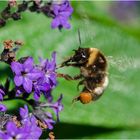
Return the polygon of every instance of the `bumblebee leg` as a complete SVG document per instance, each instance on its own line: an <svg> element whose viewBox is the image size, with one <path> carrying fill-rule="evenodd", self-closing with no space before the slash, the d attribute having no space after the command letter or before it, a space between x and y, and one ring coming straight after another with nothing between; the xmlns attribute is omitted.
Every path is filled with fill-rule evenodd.
<svg viewBox="0 0 140 140"><path fill-rule="evenodd" d="M76 97L72 100L72 104L78 101L79 101L79 96Z"/></svg>
<svg viewBox="0 0 140 140"><path fill-rule="evenodd" d="M69 58L61 63L57 68L57 69L60 68L64 67L65 66L69 66L69 64L68 64L72 59L72 57Z"/></svg>
<svg viewBox="0 0 140 140"><path fill-rule="evenodd" d="M83 80L79 82L77 86L77 90L79 91L79 87L80 85L84 85L84 81L86 80Z"/></svg>
<svg viewBox="0 0 140 140"><path fill-rule="evenodd" d="M85 87L88 91L92 92L93 90L93 89L92 85L89 85L88 80L87 82L84 78L84 80L80 81L77 86L77 90L79 90L79 86L84 85L85 86L84 91L85 89Z"/></svg>
<svg viewBox="0 0 140 140"><path fill-rule="evenodd" d="M77 80L82 78L82 77L81 73L80 75L77 75L73 77L67 74L65 74L57 73L57 77L61 77L67 80Z"/></svg>
<svg viewBox="0 0 140 140"><path fill-rule="evenodd" d="M80 74L75 76L74 75L73 80L78 80L82 78L82 75Z"/></svg>
<svg viewBox="0 0 140 140"><path fill-rule="evenodd" d="M67 66L67 67L70 66L74 67L78 67L82 64L76 63L69 63L65 64L61 64L61 65L57 67L57 69Z"/></svg>
<svg viewBox="0 0 140 140"><path fill-rule="evenodd" d="M65 61L57 67L57 69L67 66L78 67L82 65L83 63L84 65L84 62L80 63L76 62L71 62L72 58L68 59L67 61Z"/></svg>
<svg viewBox="0 0 140 140"><path fill-rule="evenodd" d="M93 91L87 81L84 81L84 83L85 89L84 87L83 91L88 90L89 92L93 92Z"/></svg>
<svg viewBox="0 0 140 140"><path fill-rule="evenodd" d="M83 64L81 63L70 63L68 64L67 65L67 66L78 67L79 67Z"/></svg>

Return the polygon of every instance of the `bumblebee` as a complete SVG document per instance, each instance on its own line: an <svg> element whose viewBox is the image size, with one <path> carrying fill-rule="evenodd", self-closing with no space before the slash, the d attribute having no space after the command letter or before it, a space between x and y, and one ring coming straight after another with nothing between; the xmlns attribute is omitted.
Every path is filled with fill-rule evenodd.
<svg viewBox="0 0 140 140"><path fill-rule="evenodd" d="M73 50L75 51L74 55L69 58L63 62L61 63L60 67L66 67L70 66L75 67L80 69L80 74L73 77L69 76L71 75L63 74L58 74L58 77L62 77L66 79L67 80L76 80L80 79L78 86L82 85L84 86L78 97L75 97L73 101L81 101L81 103L86 104L92 101L99 99L108 85L109 79L108 81L107 66L107 61L105 57L101 51L99 49L95 48L83 48L79 47L77 50Z"/></svg>

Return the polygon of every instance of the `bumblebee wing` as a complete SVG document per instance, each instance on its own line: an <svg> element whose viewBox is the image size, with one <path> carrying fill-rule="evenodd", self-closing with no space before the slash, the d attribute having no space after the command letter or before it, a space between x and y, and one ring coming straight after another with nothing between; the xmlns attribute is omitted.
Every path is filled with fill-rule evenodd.
<svg viewBox="0 0 140 140"><path fill-rule="evenodd" d="M133 85L129 85L129 87L127 87L126 82L129 80L127 79L131 79L131 75L127 75L129 74L127 73L135 70L140 69L140 63L139 59L138 59L131 57L123 56L119 57L109 56L107 58L108 62L108 66L109 76L110 84L109 88L113 89L112 90L112 91L116 91L120 90L126 92L127 90L127 92L132 88L133 90ZM128 88L125 88L126 87Z"/></svg>
<svg viewBox="0 0 140 140"><path fill-rule="evenodd" d="M139 60L132 57L123 56L121 57L107 56L108 66L109 64L109 69L113 69L112 68L120 72L121 74L121 72L125 72L132 69L136 69L140 68L140 61Z"/></svg>

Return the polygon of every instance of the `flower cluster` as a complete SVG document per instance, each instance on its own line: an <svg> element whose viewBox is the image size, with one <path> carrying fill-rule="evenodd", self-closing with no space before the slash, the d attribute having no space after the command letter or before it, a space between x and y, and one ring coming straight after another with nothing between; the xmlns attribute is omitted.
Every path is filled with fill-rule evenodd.
<svg viewBox="0 0 140 140"><path fill-rule="evenodd" d="M52 115L50 112L46 112L44 109L48 108L48 107L53 109L57 116L58 116L58 114L62 109L63 107L61 103L62 96L60 96L60 97L56 103L42 103L35 108L32 113L29 113L27 105L24 106L24 108L20 108L20 113L19 120L11 119L13 117L8 117L10 118L8 122L7 120L6 127L2 130L0 130L0 138L3 139L37 139L41 136L42 132L42 129L47 128L51 130L53 129L53 124L55 124L55 122L52 117ZM3 118L5 117L4 115Z"/></svg>
<svg viewBox="0 0 140 140"><path fill-rule="evenodd" d="M58 102L53 103L52 101L47 103L41 103L36 106L33 112L33 113L39 120L47 125L48 129L51 129L49 130L53 129L53 124L57 123L53 120L52 114L49 112L44 111L48 108L52 109L56 115L57 119L58 122L59 120L59 112L62 111L63 107L62 103L61 105L62 96L62 94L57 101Z"/></svg>
<svg viewBox="0 0 140 140"><path fill-rule="evenodd" d="M56 77L55 68L56 70L56 65L55 58L56 54L55 51L52 55L52 60L49 61L48 59L44 60L40 59L40 63L39 65L35 65L32 57L30 57L26 58L22 63L20 58L20 62L12 62L11 64L11 68L15 75L14 77L14 81L16 86L17 91L17 95L19 95L23 93L29 93L29 94L33 92L34 94L34 98L37 102L39 99L41 94L43 93L46 98L51 95L52 94L50 94L53 88L55 88L56 84L57 84Z"/></svg>
<svg viewBox="0 0 140 140"><path fill-rule="evenodd" d="M42 129L38 126L37 125L37 120L33 115L28 113L28 109L26 105L24 108L20 108L20 115L21 119L18 126L16 124L14 121L9 121L6 125L6 127L4 131L0 131L0 138L3 139L26 139L24 140L31 139L39 139L39 137L40 137L42 133Z"/></svg>
<svg viewBox="0 0 140 140"><path fill-rule="evenodd" d="M31 12L43 13L44 14L48 17L54 18L53 19L51 26L53 28L58 28L60 29L64 27L65 28L69 29L70 27L70 25L68 21L73 11L73 9L70 4L68 0L63 0L59 2L53 1L47 2L39 0L33 0L27 1L23 0L23 2L22 3L15 0L9 0L9 2L6 8L1 12L0 25L1 27L5 26L7 20L12 19L16 21L21 19L21 13L27 11L27 10Z"/></svg>
<svg viewBox="0 0 140 140"><path fill-rule="evenodd" d="M56 71L56 52L53 52L51 59L45 59L39 58L39 63L35 65L33 58L29 56L27 57L21 57L20 59L16 59L16 51L24 44L20 41L5 40L3 44L4 48L0 56L0 62L3 62L9 65L10 70L13 77L10 75L7 79L4 85L0 84L0 139L11 139L9 140L18 139L20 140L25 139L25 140L32 139L38 139L41 137L43 130L52 130L54 126L59 120L59 114L63 109L62 101L63 95L61 94L57 101L54 103L52 91L58 85L57 78L59 74ZM20 20L23 12L27 11L27 10L31 12L42 13L48 17L52 18L51 25L52 29L58 28L60 30L63 28L70 29L71 25L70 26L69 20L73 11L73 9L70 4L69 0L55 1L49 1L49 2L41 0L22 0L24 1L9 0L7 6L1 11L0 16L0 27L5 26L8 20L11 19L15 20ZM8 111L8 107L5 106L3 101L7 101L9 100L21 100L25 103L24 108L20 107L19 114L10 114ZM54 139L53 131L51 133L50 138ZM30 110L27 109L30 105ZM9 84L12 82L14 84Z"/></svg>
<svg viewBox="0 0 140 140"><path fill-rule="evenodd" d="M73 9L70 4L69 1L64 1L64 2L58 5L59 4L54 3L52 6L54 17L54 18L51 25L53 27L51 28L56 28L58 27L59 29L64 28L62 27L69 29L70 27L70 23L69 25L68 20L71 15L73 11Z"/></svg>
<svg viewBox="0 0 140 140"><path fill-rule="evenodd" d="M16 117L16 121L13 121L12 116L7 118L5 114L6 108L3 104L0 104L0 111L4 113L2 117L0 113L0 118L5 118L0 125L0 138L3 139L37 139L41 136L42 132L42 129L48 129L52 130L53 129L53 125L58 121L59 121L59 112L62 111L63 107L62 102L61 104L62 99L62 95L60 95L60 97L55 103L53 100L52 91L57 85L56 61L56 52L52 52L52 57L49 61L49 59L44 59L40 58L39 60L39 64L35 64L33 58L31 57L23 57L17 60L16 59L16 52L17 48L14 46L22 44L18 41L15 41L14 44L12 40L8 40L4 42L4 49L2 53L1 54L1 60L9 65L13 74L13 81L15 85L13 89L9 89L10 85L10 80L7 80L4 86L0 84L0 101L6 100L17 99L21 99L26 102L31 106L32 106L32 111L33 112L29 113L28 108L25 104L24 108L20 108L20 115ZM39 100L42 94L45 98L45 101L41 101ZM53 114L55 114L56 118L55 119ZM33 94L33 99L31 99L32 97L32 92Z"/></svg>

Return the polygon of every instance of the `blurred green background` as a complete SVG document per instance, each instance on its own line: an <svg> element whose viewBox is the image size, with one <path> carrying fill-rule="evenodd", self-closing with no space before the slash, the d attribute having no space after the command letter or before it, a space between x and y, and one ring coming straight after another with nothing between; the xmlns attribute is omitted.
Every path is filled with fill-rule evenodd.
<svg viewBox="0 0 140 140"><path fill-rule="evenodd" d="M78 81L67 81L63 79L59 79L59 84L52 94L57 98L62 92L64 96L63 101L64 109L60 114L60 123L55 126L55 134L56 138L72 139L101 138L140 138L140 87L139 83L140 79L140 25L139 27L140 19L140 2L136 2L134 1L130 3L110 1L106 2L91 1L87 2L81 1L72 1L72 4L74 11L70 22L73 27L69 30L63 30L60 33L57 29L53 31L50 26L51 19L46 18L43 14L36 14L27 12L23 14L23 19L19 21L15 21L10 20L5 27L0 29L0 51L2 51L2 42L7 39L18 40L23 40L24 45L17 54L18 57L30 55L34 57L37 62L39 56L46 58L50 58L51 54L54 50L57 52L57 64L60 64L64 59L73 54L72 50L77 49L79 45L78 36L78 29L80 29L82 43L82 47L97 47L107 56L109 65L109 75L110 83L103 96L98 101L85 105L78 102L74 104L71 103L72 99L80 93L76 88ZM1 64L0 69L0 78L2 82L7 75L9 72L5 73L8 67L4 64ZM74 75L79 73L78 69L72 68L66 68L64 69L60 69L59 72ZM13 101L7 104L11 109L20 104L20 102ZM0 1L0 12L5 4L5 2Z"/></svg>

